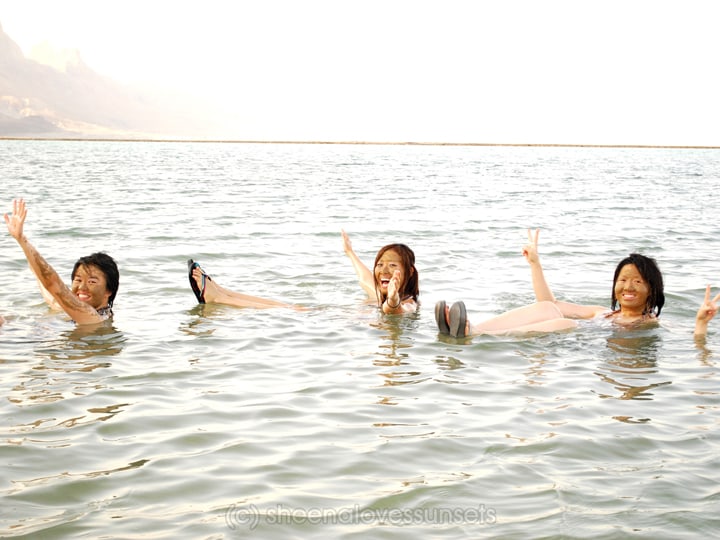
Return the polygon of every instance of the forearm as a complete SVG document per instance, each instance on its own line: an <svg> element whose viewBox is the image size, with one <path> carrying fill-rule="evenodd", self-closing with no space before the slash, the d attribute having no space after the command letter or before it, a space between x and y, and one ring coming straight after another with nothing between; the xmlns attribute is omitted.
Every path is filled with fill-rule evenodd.
<svg viewBox="0 0 720 540"><path fill-rule="evenodd" d="M30 268L36 277L41 288L43 295L48 303L55 307L62 307L57 304L63 304L63 293L67 291L67 288L58 274L40 254L24 235L16 239L23 251L28 262ZM48 294L52 299L48 299ZM53 303L53 299L58 303Z"/></svg>
<svg viewBox="0 0 720 540"><path fill-rule="evenodd" d="M381 308L384 314L402 314L414 311L417 307L417 304L413 301L401 302L398 296L394 298L389 297L382 303Z"/></svg>
<svg viewBox="0 0 720 540"><path fill-rule="evenodd" d="M694 336L697 338L701 338L706 336L707 332L708 324L707 320L696 319L696 322L694 332Z"/></svg>
<svg viewBox="0 0 720 540"><path fill-rule="evenodd" d="M45 301L50 307L51 309L58 310L62 310L61 306L58 303L53 296L43 285L39 278L36 276L39 289Z"/></svg>
<svg viewBox="0 0 720 540"><path fill-rule="evenodd" d="M375 291L373 274L352 250L348 250L346 253L352 264L361 286L364 288L371 297Z"/></svg>
<svg viewBox="0 0 720 540"><path fill-rule="evenodd" d="M537 302L546 301L555 302L555 298L545 278L543 270L540 262L531 263L531 269L532 283Z"/></svg>

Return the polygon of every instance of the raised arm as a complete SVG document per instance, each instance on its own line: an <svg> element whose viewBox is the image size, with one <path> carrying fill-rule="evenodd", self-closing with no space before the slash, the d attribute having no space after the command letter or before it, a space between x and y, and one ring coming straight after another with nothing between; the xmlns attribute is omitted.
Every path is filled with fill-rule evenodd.
<svg viewBox="0 0 720 540"><path fill-rule="evenodd" d="M538 245L539 229L532 230L528 228L528 243L523 248L522 253L530 265L533 287L537 302L548 301L553 302L560 310L564 317L578 319L589 319L608 310L602 306L590 305L582 305L556 300L545 278L538 252Z"/></svg>
<svg viewBox="0 0 720 540"><path fill-rule="evenodd" d="M62 311L63 309L48 290L45 287L40 279L40 277L36 275L36 280L41 293L45 301L51 309L58 311ZM35 271L31 266L31 270Z"/></svg>
<svg viewBox="0 0 720 540"><path fill-rule="evenodd" d="M537 302L546 301L555 302L555 298L545 278L542 266L540 262L538 251L538 245L539 229L535 229L534 234L531 229L528 229L528 242L523 248L522 252L530 266L533 287Z"/></svg>
<svg viewBox="0 0 720 540"><path fill-rule="evenodd" d="M5 213L4 218L9 232L22 248L30 267L41 286L74 321L80 324L99 323L103 319L92 306L81 301L73 295L71 291L64 283L57 273L37 251L24 234L24 223L27 216L27 210L24 200L18 199L13 201L13 210L11 215Z"/></svg>
<svg viewBox="0 0 720 540"><path fill-rule="evenodd" d="M711 299L711 286L707 284L704 300L697 313L694 333L695 337L702 337L706 336L708 323L716 314L718 310L717 302L720 300L720 293Z"/></svg>
<svg viewBox="0 0 720 540"><path fill-rule="evenodd" d="M377 293L375 288L374 277L372 272L359 258L354 251L350 240L347 234L344 230L341 230L344 251L351 261L361 286L372 300L377 300Z"/></svg>

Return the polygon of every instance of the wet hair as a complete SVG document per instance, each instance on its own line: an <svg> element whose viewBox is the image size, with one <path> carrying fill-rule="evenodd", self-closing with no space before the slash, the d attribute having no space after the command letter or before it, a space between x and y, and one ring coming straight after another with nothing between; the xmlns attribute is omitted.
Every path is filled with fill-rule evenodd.
<svg viewBox="0 0 720 540"><path fill-rule="evenodd" d="M401 301L411 296L415 302L417 302L419 293L419 281L417 269L415 267L415 257L414 253L406 244L394 243L382 247L377 253L373 269L373 277L376 291L379 291L379 284L374 269L377 265L381 257L388 251L393 250L400 256L405 276L404 282L401 287L399 294ZM385 299L381 297L379 299L380 305Z"/></svg>
<svg viewBox="0 0 720 540"><path fill-rule="evenodd" d="M109 307L112 307L116 295L119 287L119 271L115 260L110 256L102 252L98 252L78 259L73 268L71 276L73 280L77 271L82 266L86 267L90 265L97 267L102 271L106 279L106 288L111 294L108 300Z"/></svg>
<svg viewBox="0 0 720 540"><path fill-rule="evenodd" d="M658 317L665 302L663 277L655 259L635 253L633 253L619 262L614 274L611 298L611 308L614 312L618 304L618 301L615 295L615 286L622 268L629 264L633 264L643 278L648 283L649 289L649 293L644 311L644 314L653 314Z"/></svg>

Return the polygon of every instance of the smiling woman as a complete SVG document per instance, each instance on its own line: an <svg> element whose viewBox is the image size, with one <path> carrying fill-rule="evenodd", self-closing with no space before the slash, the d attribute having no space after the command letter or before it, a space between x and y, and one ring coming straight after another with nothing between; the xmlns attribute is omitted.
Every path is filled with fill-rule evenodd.
<svg viewBox="0 0 720 540"><path fill-rule="evenodd" d="M72 272L72 287L68 288L57 273L37 251L24 234L24 225L27 215L27 209L24 199L16 199L13 203L13 210L11 214L5 214L4 218L9 232L22 248L30 266L38 281L44 298L52 308L64 310L77 324L92 324L102 322L112 316L112 307L119 285L119 273L116 263L108 254L96 253L80 259L76 262Z"/></svg>
<svg viewBox="0 0 720 540"><path fill-rule="evenodd" d="M535 230L534 234L528 229L528 243L523 249L523 254L531 266L532 281L537 303L519 308L474 325L467 320L466 309L463 302L457 302L448 308L443 300L438 302L435 309L436 322L441 332L457 337L482 334L521 333L537 331L548 332L570 329L576 327L575 319L589 319L601 317L624 327L637 327L655 323L665 302L663 276L655 260L642 254L633 253L619 262L614 273L610 310L603 306L574 304L556 299L545 278L537 250L539 230ZM695 337L703 337L707 331L707 325L717 312L716 302L720 299L720 293L711 299L708 285L704 301L696 315Z"/></svg>
<svg viewBox="0 0 720 540"><path fill-rule="evenodd" d="M341 231L344 250L350 259L356 272L362 288L367 292L370 299L376 300L383 312L397 314L415 311L418 307L419 285L419 279L413 251L405 245L397 243L384 246L378 252L375 259L374 268L372 272L365 266L353 250L349 237L344 230Z"/></svg>

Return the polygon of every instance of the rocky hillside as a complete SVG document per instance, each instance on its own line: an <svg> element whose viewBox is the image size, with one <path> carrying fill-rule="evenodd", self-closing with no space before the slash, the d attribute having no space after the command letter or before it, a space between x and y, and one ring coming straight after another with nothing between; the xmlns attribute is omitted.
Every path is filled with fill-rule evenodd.
<svg viewBox="0 0 720 540"><path fill-rule="evenodd" d="M120 84L95 72L85 65L77 53L62 71L26 58L19 47L0 27L0 137L96 137L119 138L204 138L213 131L199 105L188 102L181 104L176 96L164 96L150 95Z"/></svg>

